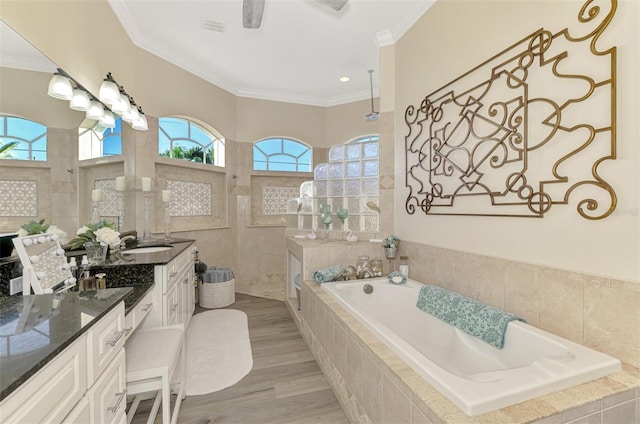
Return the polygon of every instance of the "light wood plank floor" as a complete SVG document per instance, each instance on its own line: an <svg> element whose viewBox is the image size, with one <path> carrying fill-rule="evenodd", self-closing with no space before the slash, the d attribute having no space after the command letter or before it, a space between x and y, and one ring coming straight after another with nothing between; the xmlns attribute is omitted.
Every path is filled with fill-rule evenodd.
<svg viewBox="0 0 640 424"><path fill-rule="evenodd" d="M244 311L247 315L253 358L253 368L248 375L232 387L207 395L187 397L182 404L178 422L186 424L253 423L260 424L311 423L348 424L348 420L287 310L283 302L236 294L236 302L228 308ZM152 401L144 401L140 406L133 420L133 424L146 423ZM197 306L196 313L208 310ZM160 412L155 423L161 423Z"/></svg>

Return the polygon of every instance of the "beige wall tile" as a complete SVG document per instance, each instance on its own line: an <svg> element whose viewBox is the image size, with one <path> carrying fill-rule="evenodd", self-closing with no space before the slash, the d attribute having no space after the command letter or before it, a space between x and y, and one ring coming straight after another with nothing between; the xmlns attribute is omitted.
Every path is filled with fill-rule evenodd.
<svg viewBox="0 0 640 424"><path fill-rule="evenodd" d="M391 379L385 374L383 374L382 406L383 410L382 415L382 422L386 424L405 424L410 422L411 407L409 397L393 383Z"/></svg>
<svg viewBox="0 0 640 424"><path fill-rule="evenodd" d="M584 327L584 344L598 350L611 354L632 365L640 368L640 292L635 292L601 286L590 282L585 284L584 299L584 312L585 316Z"/></svg>
<svg viewBox="0 0 640 424"><path fill-rule="evenodd" d="M636 402L635 400L619 404L608 409L604 409L602 412L602 423L637 423L639 418L637 414L637 409Z"/></svg>
<svg viewBox="0 0 640 424"><path fill-rule="evenodd" d="M382 424L382 372L371 352L367 349L363 349L362 360L363 401L363 406L366 413L374 424Z"/></svg>
<svg viewBox="0 0 640 424"><path fill-rule="evenodd" d="M539 326L539 274L535 268L514 262L507 263L505 271L505 302L504 309L509 312L513 313L526 320L527 323L535 326Z"/></svg>
<svg viewBox="0 0 640 424"><path fill-rule="evenodd" d="M355 397L356 401L362 404L363 400L363 390L362 361L362 352L358 344L353 337L349 335L347 338L347 357L346 382Z"/></svg>
<svg viewBox="0 0 640 424"><path fill-rule="evenodd" d="M540 328L569 339L576 342L581 343L583 339L583 309L584 285L581 279L572 278L575 274L560 270L545 269L540 273L539 292Z"/></svg>
<svg viewBox="0 0 640 424"><path fill-rule="evenodd" d="M347 335L346 331L342 325L336 322L336 325L334 326L335 348L335 365L340 375L345 379L347 375Z"/></svg>

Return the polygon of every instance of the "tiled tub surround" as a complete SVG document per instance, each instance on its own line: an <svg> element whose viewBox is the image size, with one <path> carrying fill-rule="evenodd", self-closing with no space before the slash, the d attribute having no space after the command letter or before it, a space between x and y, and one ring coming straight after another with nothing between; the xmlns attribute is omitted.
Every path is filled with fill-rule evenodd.
<svg viewBox="0 0 640 424"><path fill-rule="evenodd" d="M408 256L411 279L440 286L520 316L528 323L549 332L615 357L628 364L640 369L640 332L637 327L640 322L640 282L626 281L603 275L596 275L507 260L447 249L414 242L401 241L398 254Z"/></svg>
<svg viewBox="0 0 640 424"><path fill-rule="evenodd" d="M529 422L552 423L639 423L638 414L640 390L640 371L625 363L621 372L567 389L474 417L468 417L419 375L345 310L318 285L309 280L302 283L302 314L290 309L301 331L351 422L356 423L415 423L522 423Z"/></svg>

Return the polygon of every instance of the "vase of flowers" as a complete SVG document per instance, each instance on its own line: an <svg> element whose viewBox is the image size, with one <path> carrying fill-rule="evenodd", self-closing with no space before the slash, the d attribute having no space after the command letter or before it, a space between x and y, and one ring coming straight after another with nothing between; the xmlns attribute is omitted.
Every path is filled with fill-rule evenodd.
<svg viewBox="0 0 640 424"><path fill-rule="evenodd" d="M77 237L70 241L72 250L82 247L86 248L87 256L90 265L96 265L104 263L109 248L116 249L120 247L120 233L114 229L116 224L104 220L96 223L90 223L78 229L76 233Z"/></svg>
<svg viewBox="0 0 640 424"><path fill-rule="evenodd" d="M399 243L399 240L395 235L391 235L383 239L383 247L385 251L385 257L388 259L395 259Z"/></svg>

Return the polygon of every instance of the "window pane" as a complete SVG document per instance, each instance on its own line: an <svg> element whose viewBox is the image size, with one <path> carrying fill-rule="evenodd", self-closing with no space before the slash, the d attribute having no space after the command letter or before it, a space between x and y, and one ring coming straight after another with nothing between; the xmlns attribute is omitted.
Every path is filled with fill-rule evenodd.
<svg viewBox="0 0 640 424"><path fill-rule="evenodd" d="M294 141L285 139L283 143L283 151L287 153L297 157L299 156L308 150L308 147Z"/></svg>
<svg viewBox="0 0 640 424"><path fill-rule="evenodd" d="M273 154L282 153L282 139L267 139L256 143L256 147L257 147L261 150L268 156Z"/></svg>
<svg viewBox="0 0 640 424"><path fill-rule="evenodd" d="M47 141L46 136L47 128L39 123L22 118L12 116L0 115L0 135L2 135L0 146L0 158L6 159L27 160L35 160L46 161L46 157ZM6 146L9 143L13 143L18 142L14 147ZM2 150L2 145L5 145L5 150Z"/></svg>
<svg viewBox="0 0 640 424"><path fill-rule="evenodd" d="M177 159L187 160L192 162L214 164L220 166L224 166L224 151L217 152L216 146L221 146L220 140L213 134L201 125L187 119L179 118L164 117L159 119L158 151L161 156L171 157Z"/></svg>
<svg viewBox="0 0 640 424"><path fill-rule="evenodd" d="M262 162L266 162L266 170L273 171L304 172L311 172L312 152L310 147L295 140L279 138L271 138L259 141L254 144L254 170L265 170Z"/></svg>

